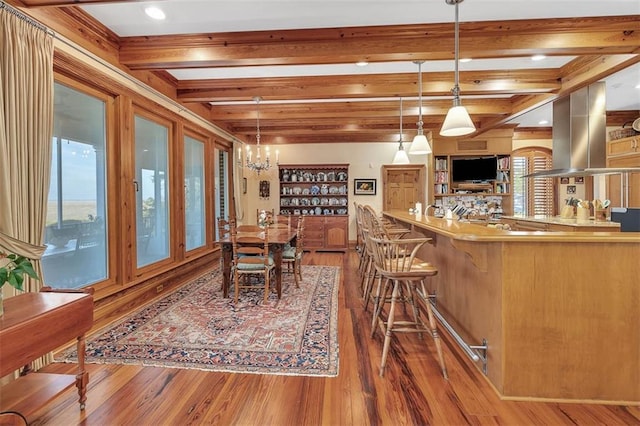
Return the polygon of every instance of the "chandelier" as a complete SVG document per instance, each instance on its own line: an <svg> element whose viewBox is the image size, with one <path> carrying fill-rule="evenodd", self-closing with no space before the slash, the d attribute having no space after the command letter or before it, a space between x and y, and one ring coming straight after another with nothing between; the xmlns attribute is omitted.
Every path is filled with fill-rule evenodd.
<svg viewBox="0 0 640 426"><path fill-rule="evenodd" d="M459 59L459 27L458 4L464 0L445 0L446 4L455 5L455 17L454 37L455 42L454 53L455 72L454 70L455 81L452 93L454 97L453 101L453 105L448 112L440 131L440 135L445 136L461 136L473 133L476 129L474 124L470 117L468 112L465 107L461 105L460 99L459 76L459 69L458 65Z"/></svg>
<svg viewBox="0 0 640 426"><path fill-rule="evenodd" d="M402 97L400 97L400 122L399 145L398 150L396 153L392 162L392 164L409 164L410 161L405 150L403 146L403 125L402 127L403 120Z"/></svg>
<svg viewBox="0 0 640 426"><path fill-rule="evenodd" d="M260 141L260 114L259 105L262 99L261 97L254 97L257 107L257 118L256 149L255 160L250 146L246 146L245 166L250 170L255 171L259 176L260 172L269 170L271 166L270 159L270 151L268 146L265 147L265 158L263 162ZM276 149L276 164L278 164L278 159L279 153ZM242 159L240 156L239 161L240 165L242 165Z"/></svg>
<svg viewBox="0 0 640 426"><path fill-rule="evenodd" d="M425 61L415 61L414 63L418 65L419 96L418 100L419 104L419 119L417 124L418 126L417 134L414 138L409 150L409 154L414 155L420 155L431 154L432 152L431 148L426 137L423 132L422 105L422 77L421 66Z"/></svg>

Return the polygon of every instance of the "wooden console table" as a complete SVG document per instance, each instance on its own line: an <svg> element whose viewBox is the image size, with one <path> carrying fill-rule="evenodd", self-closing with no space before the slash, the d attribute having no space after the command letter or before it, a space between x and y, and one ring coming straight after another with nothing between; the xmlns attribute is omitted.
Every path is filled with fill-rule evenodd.
<svg viewBox="0 0 640 426"><path fill-rule="evenodd" d="M38 293L26 293L6 299L4 303L4 314L0 319L0 378L24 367L26 368L18 379L7 384L0 389L0 410L5 411L12 410L20 413L28 418L28 414L34 411L74 384L78 389L80 409L84 409L85 405L88 376L84 366L85 334L93 325L93 295L88 293L54 292L42 292ZM65 344L77 338L78 364L78 371L76 375L70 375L29 372L29 365L32 361Z"/></svg>

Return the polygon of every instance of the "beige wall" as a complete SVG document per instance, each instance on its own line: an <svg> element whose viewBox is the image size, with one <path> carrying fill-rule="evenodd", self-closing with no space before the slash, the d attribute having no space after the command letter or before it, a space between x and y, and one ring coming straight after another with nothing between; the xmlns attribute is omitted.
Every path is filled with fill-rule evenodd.
<svg viewBox="0 0 640 426"><path fill-rule="evenodd" d="M277 147L271 147L272 151L277 148L279 152L279 164L349 164L349 209L350 213L349 230L349 240L355 240L355 214L352 202L356 201L361 204L368 204L380 211L382 206L381 179L381 165L390 164L398 147L398 143L321 143L319 144L295 144ZM242 196L242 203L245 213L243 223L255 223L257 209L273 209L277 213L279 209L279 192L278 171L277 167L266 173L262 173L258 176L253 172L246 170L241 171L247 179L247 194ZM377 188L375 196L353 196L353 178L377 178ZM270 197L266 199L259 198L259 180L270 180ZM428 160L426 155L410 156L411 163L423 164Z"/></svg>
<svg viewBox="0 0 640 426"><path fill-rule="evenodd" d="M349 240L355 240L355 214L352 203L356 201L361 204L369 204L377 210L382 210L382 196L381 165L390 164L398 147L397 143L322 143L320 144L297 144L275 147L271 147L272 151L279 149L279 164L322 164L345 163L349 164L349 209L350 213L349 228ZM263 209L279 211L279 191L278 170L275 166L269 172L258 175L247 170L239 170L238 176L247 177L247 194L241 195L241 207L244 212L244 216L238 220L244 223L255 223L257 209ZM353 196L353 178L377 178L377 190L375 196ZM513 150L525 147L536 146L551 148L551 140L514 140ZM268 180L270 184L270 197L264 200L259 197L259 180ZM424 164L430 160L430 156L423 155L417 156L409 156L412 164ZM427 188L432 174L427 172ZM427 164L427 170L431 171L431 166ZM405 149L409 148L410 144L406 144Z"/></svg>

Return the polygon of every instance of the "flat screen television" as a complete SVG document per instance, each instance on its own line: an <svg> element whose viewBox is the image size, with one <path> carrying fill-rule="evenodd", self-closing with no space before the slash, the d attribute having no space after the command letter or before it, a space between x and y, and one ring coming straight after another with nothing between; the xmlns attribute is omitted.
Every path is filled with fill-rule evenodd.
<svg viewBox="0 0 640 426"><path fill-rule="evenodd" d="M497 175L497 157L457 158L452 159L451 165L452 179L453 182L481 181L495 180Z"/></svg>

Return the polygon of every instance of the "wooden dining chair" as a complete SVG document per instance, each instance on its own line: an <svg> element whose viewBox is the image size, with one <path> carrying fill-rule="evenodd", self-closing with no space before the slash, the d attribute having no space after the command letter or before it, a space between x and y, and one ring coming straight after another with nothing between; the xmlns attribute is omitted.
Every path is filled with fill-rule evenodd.
<svg viewBox="0 0 640 426"><path fill-rule="evenodd" d="M229 237L230 233L231 223L231 219L225 219L221 217L217 217L217 230L218 240L221 240Z"/></svg>
<svg viewBox="0 0 640 426"><path fill-rule="evenodd" d="M300 281L302 280L302 276L301 272L304 242L304 216L300 216L298 220L297 228L296 245L294 246L287 247L283 250L282 263L287 266L286 271L294 274L294 279L296 288L300 288Z"/></svg>
<svg viewBox="0 0 640 426"><path fill-rule="evenodd" d="M231 219L225 219L221 217L217 217L217 229L218 241L223 240L230 237L231 228L235 226L235 221ZM219 261L220 263L220 271L223 271L223 267L224 259L222 254ZM222 287L224 284L221 284Z"/></svg>
<svg viewBox="0 0 640 426"><path fill-rule="evenodd" d="M260 288L264 289L264 294L263 303L267 303L270 291L271 282L274 277L275 263L273 259L269 254L268 234L269 228L255 232L240 231L240 227L231 229L231 236L233 251L233 258L232 273L235 290L235 303L238 304L240 289L253 289Z"/></svg>
<svg viewBox="0 0 640 426"><path fill-rule="evenodd" d="M279 214L272 217L272 220L269 225L272 228L288 228L292 226L295 226L294 221L295 218L290 215L283 215Z"/></svg>

